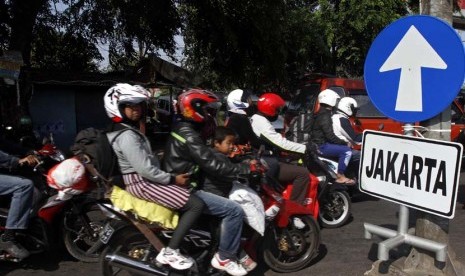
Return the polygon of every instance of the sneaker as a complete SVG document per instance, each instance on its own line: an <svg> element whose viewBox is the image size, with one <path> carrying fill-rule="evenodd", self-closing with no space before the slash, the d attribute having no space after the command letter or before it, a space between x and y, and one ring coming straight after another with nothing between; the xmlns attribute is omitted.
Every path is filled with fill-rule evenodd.
<svg viewBox="0 0 465 276"><path fill-rule="evenodd" d="M237 276L242 276L247 274L247 272L245 268L240 265L236 262L230 259L222 260L220 258L217 252L212 259L211 264L214 268L225 271L226 272L230 275Z"/></svg>
<svg viewBox="0 0 465 276"><path fill-rule="evenodd" d="M173 268L179 270L183 270L191 268L194 263L194 259L183 256L179 251L179 249L173 250L175 249L169 249L163 248L156 258L156 261L162 264L167 264L169 265Z"/></svg>
<svg viewBox="0 0 465 276"><path fill-rule="evenodd" d="M301 229L305 228L305 224L300 218L296 217L293 218L293 222L294 226L298 229Z"/></svg>
<svg viewBox="0 0 465 276"><path fill-rule="evenodd" d="M241 258L239 262L246 271L249 272L255 269L257 265L257 263L248 255L246 255L242 258Z"/></svg>
<svg viewBox="0 0 465 276"><path fill-rule="evenodd" d="M0 251L4 251L11 255L13 257L21 260L27 258L30 254L30 252L26 249L14 239L6 240L5 242L1 237L0 239Z"/></svg>

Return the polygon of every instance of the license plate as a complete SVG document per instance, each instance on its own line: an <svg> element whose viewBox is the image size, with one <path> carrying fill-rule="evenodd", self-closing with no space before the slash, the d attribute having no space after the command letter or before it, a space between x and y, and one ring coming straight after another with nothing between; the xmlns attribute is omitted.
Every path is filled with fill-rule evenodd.
<svg viewBox="0 0 465 276"><path fill-rule="evenodd" d="M111 237L114 232L114 230L108 222L104 227L101 234L100 239L102 243L107 244Z"/></svg>

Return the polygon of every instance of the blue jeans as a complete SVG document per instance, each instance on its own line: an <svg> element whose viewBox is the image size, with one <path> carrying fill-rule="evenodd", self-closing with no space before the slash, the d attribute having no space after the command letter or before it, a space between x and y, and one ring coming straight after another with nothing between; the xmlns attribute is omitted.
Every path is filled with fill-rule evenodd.
<svg viewBox="0 0 465 276"><path fill-rule="evenodd" d="M8 229L26 229L28 225L30 213L32 208L33 194L34 187L33 182L29 179L19 176L6 175L0 174L0 195L8 195L12 194L12 199L5 227Z"/></svg>
<svg viewBox="0 0 465 276"><path fill-rule="evenodd" d="M337 172L343 175L351 158L352 154L351 148L346 145L343 145L326 143L319 146L319 149L322 154L322 156L332 158L330 157L334 157L338 158L338 167Z"/></svg>
<svg viewBox="0 0 465 276"><path fill-rule="evenodd" d="M196 197L197 196L205 202L205 206L204 213L222 218L219 246L218 250L221 258L237 259L237 254L239 250L244 214L242 207L237 203L229 199L201 190L195 192Z"/></svg>

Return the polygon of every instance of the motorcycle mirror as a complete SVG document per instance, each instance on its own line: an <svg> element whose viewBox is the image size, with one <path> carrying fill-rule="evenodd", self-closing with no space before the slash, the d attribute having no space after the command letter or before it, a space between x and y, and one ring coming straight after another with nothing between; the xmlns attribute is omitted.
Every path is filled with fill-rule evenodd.
<svg viewBox="0 0 465 276"><path fill-rule="evenodd" d="M45 136L46 137L43 137L42 141L42 145L44 145L50 143L50 141L49 137Z"/></svg>

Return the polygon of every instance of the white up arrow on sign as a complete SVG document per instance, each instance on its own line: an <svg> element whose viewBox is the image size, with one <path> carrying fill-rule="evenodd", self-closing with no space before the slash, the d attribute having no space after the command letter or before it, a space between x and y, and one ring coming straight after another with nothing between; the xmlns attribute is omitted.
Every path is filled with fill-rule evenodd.
<svg viewBox="0 0 465 276"><path fill-rule="evenodd" d="M384 63L379 70L380 73L397 69L401 69L401 71L395 110L398 111L423 111L422 100L422 89L421 68L424 67L438 69L446 69L447 65L416 28L412 25Z"/></svg>

